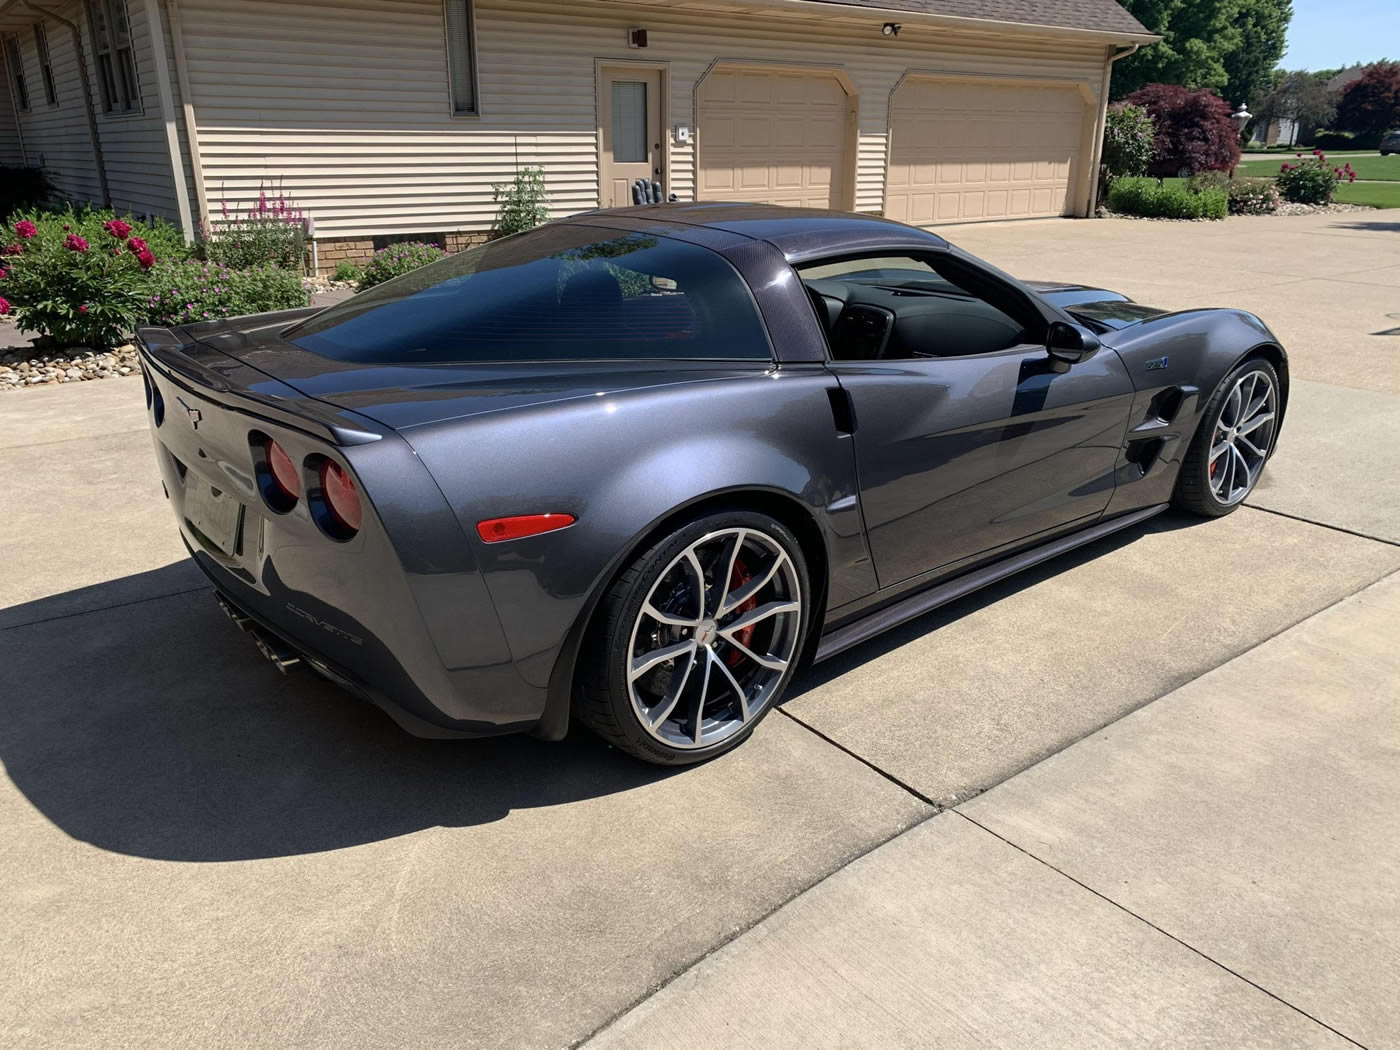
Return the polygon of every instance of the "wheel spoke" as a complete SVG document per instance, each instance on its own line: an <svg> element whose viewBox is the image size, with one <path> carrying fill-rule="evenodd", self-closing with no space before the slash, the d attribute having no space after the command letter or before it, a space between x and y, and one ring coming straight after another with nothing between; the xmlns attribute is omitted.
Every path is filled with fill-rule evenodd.
<svg viewBox="0 0 1400 1050"><path fill-rule="evenodd" d="M1269 412L1257 415L1247 420L1237 431L1237 435L1242 436L1251 433L1264 424L1274 419L1274 413Z"/></svg>
<svg viewBox="0 0 1400 1050"><path fill-rule="evenodd" d="M743 643L734 638L726 638L726 640L748 658L766 669L777 671L785 671L788 665L788 661L771 655L760 655Z"/></svg>
<svg viewBox="0 0 1400 1050"><path fill-rule="evenodd" d="M748 530L740 530L735 533L731 543L726 561L727 566L724 575L716 580L718 598L715 617L722 615L727 603L727 595L732 581L734 577L735 567Z"/></svg>
<svg viewBox="0 0 1400 1050"><path fill-rule="evenodd" d="M692 734L693 743L698 746L702 743L703 727L703 713L708 691L711 670L713 659L706 659L701 686L694 708ZM708 656L713 657L713 653L707 649Z"/></svg>
<svg viewBox="0 0 1400 1050"><path fill-rule="evenodd" d="M703 568L700 564L693 546L686 550L684 557L695 577L698 607L696 617L697 621L703 619L706 613L706 588Z"/></svg>
<svg viewBox="0 0 1400 1050"><path fill-rule="evenodd" d="M688 618L665 613L655 607L649 600L642 606L642 612L653 620L666 625L693 628L699 626L700 618Z"/></svg>
<svg viewBox="0 0 1400 1050"><path fill-rule="evenodd" d="M1248 451L1262 459L1265 455L1264 451L1242 434L1237 435L1237 442L1244 445Z"/></svg>
<svg viewBox="0 0 1400 1050"><path fill-rule="evenodd" d="M635 681L639 677L658 665L694 651L697 645L696 641L692 638L663 647L633 659L629 673L630 679Z"/></svg>
<svg viewBox="0 0 1400 1050"><path fill-rule="evenodd" d="M1247 490L1251 482L1251 473L1250 468L1241 451L1236 447L1232 446L1232 451L1238 463L1238 467L1243 471L1243 478L1238 485L1234 485L1232 489Z"/></svg>
<svg viewBox="0 0 1400 1050"><path fill-rule="evenodd" d="M1216 485L1216 495L1224 502L1228 502L1234 470L1234 455L1226 454L1219 470L1220 477ZM1226 447L1227 451L1233 451L1233 446L1227 443Z"/></svg>
<svg viewBox="0 0 1400 1050"><path fill-rule="evenodd" d="M1209 463L1213 464L1231 447L1229 441L1220 444L1214 447L1211 452Z"/></svg>
<svg viewBox="0 0 1400 1050"><path fill-rule="evenodd" d="M728 614L751 599L769 583L782 567L787 558L786 554L779 553L762 576L756 575L744 583L725 598L716 617L721 617Z"/></svg>
<svg viewBox="0 0 1400 1050"><path fill-rule="evenodd" d="M1235 409L1230 426L1237 424L1240 420L1240 413L1242 401L1242 394L1239 384L1232 391L1228 398L1221 415L1221 422L1224 422L1225 413L1234 405Z"/></svg>
<svg viewBox="0 0 1400 1050"><path fill-rule="evenodd" d="M747 722L751 715L747 695L726 664L712 649L706 649L708 658L721 672L727 680L731 688L735 693L739 701L741 713L741 721Z"/></svg>
<svg viewBox="0 0 1400 1050"><path fill-rule="evenodd" d="M659 711L649 712L649 719L653 727L657 726L667 719L675 707L684 691L686 685L696 663L696 650L692 647L685 669L682 673L678 683L668 693L664 698Z"/></svg>
<svg viewBox="0 0 1400 1050"><path fill-rule="evenodd" d="M798 602L786 601L776 601L766 603L737 618L718 630L719 634L732 642L734 634L775 615L797 612L800 608Z"/></svg>

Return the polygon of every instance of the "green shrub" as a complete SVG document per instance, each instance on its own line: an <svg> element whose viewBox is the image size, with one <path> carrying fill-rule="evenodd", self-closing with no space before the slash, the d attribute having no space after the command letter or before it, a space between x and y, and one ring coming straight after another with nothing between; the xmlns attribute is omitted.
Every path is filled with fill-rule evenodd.
<svg viewBox="0 0 1400 1050"><path fill-rule="evenodd" d="M1110 210L1123 214L1157 218L1184 219L1223 219L1228 212L1228 197L1223 189L1214 188L1195 191L1185 186L1164 184L1148 177L1116 180L1110 189L1108 203Z"/></svg>
<svg viewBox="0 0 1400 1050"><path fill-rule="evenodd" d="M356 264L346 261L340 261L336 266L331 275L330 279L335 282L354 283L360 281L364 273L364 268Z"/></svg>
<svg viewBox="0 0 1400 1050"><path fill-rule="evenodd" d="M445 258L447 253L435 245L419 242L400 242L388 246L376 252L365 266L359 281L360 291L410 272L422 266Z"/></svg>
<svg viewBox="0 0 1400 1050"><path fill-rule="evenodd" d="M1347 150L1374 149L1378 147L1382 136L1378 133L1365 133L1353 135L1352 133L1332 130L1324 130L1316 133L1313 138L1312 145L1317 148L1325 150Z"/></svg>
<svg viewBox="0 0 1400 1050"><path fill-rule="evenodd" d="M547 222L550 218L543 169L539 167L526 167L515 174L512 182L492 184L493 199L500 203L496 224L496 228L503 236L525 231Z"/></svg>
<svg viewBox="0 0 1400 1050"><path fill-rule="evenodd" d="M1355 175L1348 162L1342 169L1334 166L1320 149L1315 149L1309 158L1295 162L1284 162L1277 177L1277 185L1284 199L1293 203L1312 204L1324 204L1331 201L1339 180L1355 181Z"/></svg>
<svg viewBox="0 0 1400 1050"><path fill-rule="evenodd" d="M1276 211L1280 203L1280 193L1274 181L1269 179L1253 179L1248 178L1231 181L1228 188L1229 213L1247 215L1270 214Z"/></svg>
<svg viewBox="0 0 1400 1050"><path fill-rule="evenodd" d="M1156 129L1154 120L1144 107L1121 103L1110 107L1107 113L1101 159L1101 181L1105 188L1118 178L1144 175L1153 156Z"/></svg>
<svg viewBox="0 0 1400 1050"><path fill-rule="evenodd" d="M167 224L147 225L131 217L119 218L111 210L69 209L60 212L33 210L16 214L12 223L0 228L0 266L5 272L0 281L0 294L7 300L1 312L15 312L19 327L64 345L113 346L124 341L136 324L144 320L150 269L163 259L189 253L182 237Z"/></svg>
<svg viewBox="0 0 1400 1050"><path fill-rule="evenodd" d="M16 211L34 207L50 197L54 189L45 172L41 168L0 165L0 221L4 221Z"/></svg>
<svg viewBox="0 0 1400 1050"><path fill-rule="evenodd" d="M234 269L247 269L265 265L272 265L300 273L304 271L307 250L308 224L304 212L283 193L271 198L265 188L260 188L257 201L243 217L221 200L222 218L214 231L202 230L199 253L207 261L221 263Z"/></svg>
<svg viewBox="0 0 1400 1050"><path fill-rule="evenodd" d="M150 273L144 320L150 323L169 325L189 324L249 314L308 306L311 299L298 274L279 267L266 265L245 270L235 270L216 262L189 260L156 266Z"/></svg>

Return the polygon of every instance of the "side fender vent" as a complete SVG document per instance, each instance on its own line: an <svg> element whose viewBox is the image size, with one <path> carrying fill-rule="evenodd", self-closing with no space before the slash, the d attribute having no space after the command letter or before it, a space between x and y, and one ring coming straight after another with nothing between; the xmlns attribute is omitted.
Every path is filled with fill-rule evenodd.
<svg viewBox="0 0 1400 1050"><path fill-rule="evenodd" d="M1146 475L1151 468L1157 461L1166 442L1162 436L1129 441L1126 451L1125 457L1129 463L1135 465L1142 475Z"/></svg>

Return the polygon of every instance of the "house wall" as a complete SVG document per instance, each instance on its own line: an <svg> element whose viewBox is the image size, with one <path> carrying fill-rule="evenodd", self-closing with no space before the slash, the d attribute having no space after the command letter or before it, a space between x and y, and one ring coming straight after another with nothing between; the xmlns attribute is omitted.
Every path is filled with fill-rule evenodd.
<svg viewBox="0 0 1400 1050"><path fill-rule="evenodd" d="M81 31L87 71L113 206L119 210L178 219L177 203L154 66L155 59L144 0L126 0L142 107L130 113L102 113L95 70L93 44L84 4L52 0L44 6L75 23ZM29 163L44 167L60 195L76 202L100 202L100 188L85 114L76 53L70 28L52 18L44 19L58 102L52 106L45 101L31 22L39 17L22 13L24 22L11 10L4 24L18 34L28 82L31 108L18 116ZM178 85L174 86L178 119ZM166 25L166 56L170 55Z"/></svg>
<svg viewBox="0 0 1400 1050"><path fill-rule="evenodd" d="M11 94L10 80L2 51L0 51L0 165L20 166L24 163L21 140L15 117L15 110Z"/></svg>
<svg viewBox="0 0 1400 1050"><path fill-rule="evenodd" d="M698 139L694 101L698 81L715 60L844 69L857 95L856 208L876 212L882 209L889 94L907 69L1085 80L1097 94L1105 57L1103 45L905 26L897 39L880 36L880 18L853 22L829 15L676 10L596 1L476 0L479 117L450 115L441 0L179 0L206 188L216 222L223 202L245 208L262 186L282 188L313 214L318 238L343 239L422 232L488 229L495 215L490 184L509 180L518 165L543 165L556 218L599 205L595 60L644 61L667 65L667 127L687 121ZM685 201L695 194L695 144L677 145L668 133L668 188ZM626 47L628 26L648 29L648 49Z"/></svg>

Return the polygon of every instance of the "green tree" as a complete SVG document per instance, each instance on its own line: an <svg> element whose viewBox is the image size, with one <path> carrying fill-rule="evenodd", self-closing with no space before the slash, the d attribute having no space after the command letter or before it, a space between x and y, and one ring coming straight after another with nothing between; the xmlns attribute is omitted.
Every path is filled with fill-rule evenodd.
<svg viewBox="0 0 1400 1050"><path fill-rule="evenodd" d="M1163 39L1118 62L1113 69L1112 97L1119 100L1149 83L1170 83L1193 90L1209 88L1236 104L1249 101L1247 94L1259 91L1283 53L1285 32L1291 16L1291 0L1121 0L1124 6L1150 31L1161 35Z"/></svg>
<svg viewBox="0 0 1400 1050"><path fill-rule="evenodd" d="M1400 63L1382 62L1371 67L1362 78L1347 86L1337 107L1336 125L1343 130L1364 134L1379 134L1400 126Z"/></svg>
<svg viewBox="0 0 1400 1050"><path fill-rule="evenodd" d="M1304 128L1324 127L1331 121L1336 109L1336 97L1326 88L1327 78L1322 74L1299 70L1277 74L1271 87L1263 92L1252 108L1256 118L1255 126L1262 134L1273 120L1291 119Z"/></svg>

